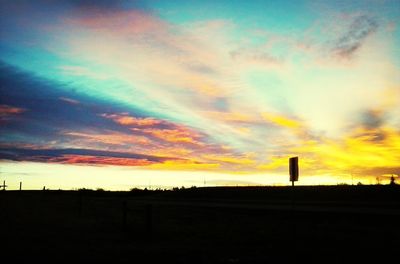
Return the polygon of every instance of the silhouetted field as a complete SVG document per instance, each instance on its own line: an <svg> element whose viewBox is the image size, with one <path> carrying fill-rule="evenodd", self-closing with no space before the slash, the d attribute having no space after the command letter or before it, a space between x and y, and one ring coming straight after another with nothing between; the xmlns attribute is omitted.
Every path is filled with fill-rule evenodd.
<svg viewBox="0 0 400 264"><path fill-rule="evenodd" d="M304 260L322 263L345 263L349 261L380 260L397 259L400 245L400 186L382 186L335 186L301 187L244 187L193 188L173 191L146 191L136 190L129 192L81 191L10 191L0 192L0 223L2 244L1 255L16 261L84 262L135 263L272 263Z"/></svg>

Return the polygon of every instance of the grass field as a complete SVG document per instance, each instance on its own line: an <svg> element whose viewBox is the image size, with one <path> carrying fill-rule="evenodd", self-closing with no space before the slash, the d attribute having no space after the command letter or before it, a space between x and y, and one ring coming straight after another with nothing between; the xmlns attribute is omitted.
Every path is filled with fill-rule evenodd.
<svg viewBox="0 0 400 264"><path fill-rule="evenodd" d="M344 263L350 260L373 260L382 261L391 257L398 258L398 249L400 245L400 186L378 186L348 186L276 187L194 188L171 191L146 191L136 190L129 192L83 191L0 191L0 224L2 244L1 255L14 261L84 262L137 263L271 263L307 260L323 263Z"/></svg>

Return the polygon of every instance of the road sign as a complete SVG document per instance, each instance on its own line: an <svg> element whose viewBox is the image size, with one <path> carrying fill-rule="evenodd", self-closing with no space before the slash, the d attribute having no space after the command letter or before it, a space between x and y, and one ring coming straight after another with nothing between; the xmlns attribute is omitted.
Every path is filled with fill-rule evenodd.
<svg viewBox="0 0 400 264"><path fill-rule="evenodd" d="M293 181L298 181L299 174L298 157L292 157L290 158L289 159L289 167L290 181L295 182Z"/></svg>

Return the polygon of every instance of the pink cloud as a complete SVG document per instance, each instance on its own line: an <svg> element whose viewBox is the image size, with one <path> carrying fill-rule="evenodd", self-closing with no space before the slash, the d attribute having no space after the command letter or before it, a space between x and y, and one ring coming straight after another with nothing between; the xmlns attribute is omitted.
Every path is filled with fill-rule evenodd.
<svg viewBox="0 0 400 264"><path fill-rule="evenodd" d="M155 17L139 10L128 10L130 11L122 10L114 10L111 12L91 12L91 16L83 16L66 19L66 23L75 26L89 28L98 31L103 31L127 34L141 34L151 32L158 32L166 28L167 24Z"/></svg>
<svg viewBox="0 0 400 264"><path fill-rule="evenodd" d="M156 163L145 159L120 158L114 157L93 156L81 155L62 155L64 156L47 159L47 162L51 163L74 164L78 164L101 165L108 165L129 166L143 166L150 165Z"/></svg>
<svg viewBox="0 0 400 264"><path fill-rule="evenodd" d="M0 105L0 121L5 121L9 119L13 116L20 114L26 111L26 109L15 107L2 104L4 105Z"/></svg>
<svg viewBox="0 0 400 264"><path fill-rule="evenodd" d="M200 141L202 137L199 133L185 126L176 124L168 121L152 118L140 118L128 115L128 114L123 113L121 114L102 114L102 116L106 118L111 119L115 122L121 125L131 127L131 130L135 132L141 132L145 134L150 135L157 138L170 143L188 143L198 145L204 145ZM162 125L166 128L159 128L159 125Z"/></svg>

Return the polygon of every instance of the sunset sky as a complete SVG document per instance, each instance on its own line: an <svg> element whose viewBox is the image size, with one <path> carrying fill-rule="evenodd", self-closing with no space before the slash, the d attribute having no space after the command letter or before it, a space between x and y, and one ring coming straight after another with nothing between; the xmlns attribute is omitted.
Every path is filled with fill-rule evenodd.
<svg viewBox="0 0 400 264"><path fill-rule="evenodd" d="M2 0L0 7L0 179L15 189L21 180L27 188L101 188L115 190L150 187L280 184L289 184L288 157L299 156L300 166L299 184L376 183L387 183L391 174L400 175L400 2L396 0L326 1L155 1L98 1Z"/></svg>

